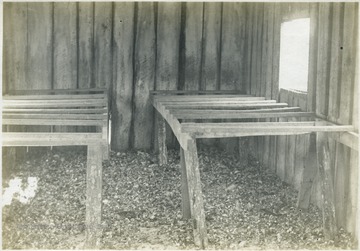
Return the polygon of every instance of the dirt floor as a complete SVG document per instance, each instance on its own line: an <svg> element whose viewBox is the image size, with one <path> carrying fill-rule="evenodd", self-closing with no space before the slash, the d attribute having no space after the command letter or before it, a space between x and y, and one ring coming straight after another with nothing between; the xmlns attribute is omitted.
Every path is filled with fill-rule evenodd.
<svg viewBox="0 0 360 251"><path fill-rule="evenodd" d="M321 212L312 206L306 211L295 208L297 192L289 186L283 183L273 174L266 171L252 158L247 164L215 148L204 148L199 151L202 183L204 198L209 245L208 249L344 249L355 248L350 236L340 228L337 242L324 240L321 227ZM181 206L179 156L177 151L169 151L169 165L159 166L156 155L139 151L117 153L113 152L109 161L104 162L103 171L103 226L102 249L198 249L193 244L192 228L189 220L182 219ZM37 154L32 151L26 154L25 160L19 161L3 179L3 189L9 186L9 181L17 176L25 181L29 177L38 177L38 187L34 197L24 204L13 198L12 204L2 207L3 249L81 249L84 241L85 201L85 176L86 154L85 149L74 150L60 149Z"/></svg>

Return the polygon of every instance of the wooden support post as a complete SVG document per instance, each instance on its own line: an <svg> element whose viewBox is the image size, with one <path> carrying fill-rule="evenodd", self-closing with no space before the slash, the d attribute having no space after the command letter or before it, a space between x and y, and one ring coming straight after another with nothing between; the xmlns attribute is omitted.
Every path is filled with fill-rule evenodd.
<svg viewBox="0 0 360 251"><path fill-rule="evenodd" d="M331 169L330 160L331 162L328 140L326 133L317 133L317 150L318 168L318 172L321 186L322 200L323 227L325 238L329 240L336 240L337 234L337 230L335 214L335 201L333 179Z"/></svg>
<svg viewBox="0 0 360 251"><path fill-rule="evenodd" d="M102 234L101 227L102 200L102 157L101 144L96 145L89 145L87 152L87 172L86 177L87 181L86 196L86 236L84 246L84 248L89 249L100 249L100 239Z"/></svg>
<svg viewBox="0 0 360 251"><path fill-rule="evenodd" d="M311 192L314 179L315 179L317 169L316 168L317 163L316 146L316 135L315 133L311 133L309 139L309 141L305 167L302 174L302 179L297 202L297 207L305 209L309 208Z"/></svg>
<svg viewBox="0 0 360 251"><path fill-rule="evenodd" d="M103 154L102 156L104 160L108 160L109 158L109 146L108 129L108 121L106 121L102 127L102 133L103 145L102 150Z"/></svg>
<svg viewBox="0 0 360 251"><path fill-rule="evenodd" d="M181 181L182 201L182 208L183 218L187 219L191 218L191 209L189 195L189 186L187 177L187 173L186 169L185 160L184 151L182 147L180 147L180 157L181 177Z"/></svg>
<svg viewBox="0 0 360 251"><path fill-rule="evenodd" d="M158 133L157 132L158 139L157 141L158 145L159 163L160 165L164 165L168 163L167 156L166 136L166 126L165 119L159 114L157 114L157 119L158 127L157 125Z"/></svg>
<svg viewBox="0 0 360 251"><path fill-rule="evenodd" d="M188 140L188 148L183 150L183 158L186 171L187 185L188 183L189 201L190 209L193 220L194 236L194 240L195 244L203 249L207 246L208 243L204 209L202 193L198 156L197 154L196 139L192 138Z"/></svg>

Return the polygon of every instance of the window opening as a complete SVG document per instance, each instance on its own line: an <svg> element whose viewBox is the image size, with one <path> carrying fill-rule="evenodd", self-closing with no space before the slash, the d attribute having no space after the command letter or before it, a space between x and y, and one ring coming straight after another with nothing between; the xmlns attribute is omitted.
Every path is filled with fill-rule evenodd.
<svg viewBox="0 0 360 251"><path fill-rule="evenodd" d="M310 28L310 18L303 18L281 23L280 57L279 88L306 92L308 84L308 74L309 52Z"/></svg>

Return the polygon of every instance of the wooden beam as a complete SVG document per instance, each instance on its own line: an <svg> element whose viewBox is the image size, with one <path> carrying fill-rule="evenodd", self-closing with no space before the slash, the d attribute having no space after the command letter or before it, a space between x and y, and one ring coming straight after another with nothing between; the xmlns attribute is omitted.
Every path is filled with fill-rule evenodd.
<svg viewBox="0 0 360 251"><path fill-rule="evenodd" d="M102 114L107 113L108 109L104 107L105 108L89 108L73 109L69 109L61 108L59 109L55 107L51 109L44 108L42 109L33 108L29 109L23 108L4 108L4 106L2 112L4 113L2 114L7 113L40 113L45 114L43 113L50 114L59 114L63 113L76 114L84 114L82 113L89 114Z"/></svg>
<svg viewBox="0 0 360 251"><path fill-rule="evenodd" d="M86 233L84 247L86 249L99 249L101 245L102 228L101 224L102 212L102 170L101 145L98 144L88 145L87 156L86 188Z"/></svg>
<svg viewBox="0 0 360 251"><path fill-rule="evenodd" d="M158 127L157 125L158 132L157 134L158 138L157 143L158 141L159 163L160 165L164 165L167 164L168 160L167 159L167 155L166 136L166 125L165 121L161 116L161 115L157 113L157 119Z"/></svg>
<svg viewBox="0 0 360 251"><path fill-rule="evenodd" d="M231 105L244 104L271 104L276 103L276 100L242 100L224 99L218 98L220 99L201 100L197 101L196 100L190 101L185 101L179 100L177 101L173 100L159 101L155 100L155 102L159 102L162 104L166 106L171 105L181 106L183 105L187 106L192 105L196 106L197 105L201 105L201 106L205 105L220 104L220 105L227 104Z"/></svg>
<svg viewBox="0 0 360 251"><path fill-rule="evenodd" d="M193 96L187 95L180 95L182 96L176 95L178 96L172 95L165 95L159 96L153 96L153 99L157 101L183 101L181 102L190 101L211 101L215 100L236 101L257 100L265 100L265 97L255 97L251 96L235 95L191 95Z"/></svg>
<svg viewBox="0 0 360 251"><path fill-rule="evenodd" d="M77 145L81 145L98 144L102 139L101 133L9 133L7 132L2 134L2 142L3 146L56 146Z"/></svg>
<svg viewBox="0 0 360 251"><path fill-rule="evenodd" d="M87 88L77 89L69 88L67 89L35 89L27 90L23 89L17 90L10 90L7 94L14 95L29 95L34 94L32 95L49 94L53 93L56 94L71 94L76 93L74 94L81 93L105 93L109 90L106 88Z"/></svg>
<svg viewBox="0 0 360 251"><path fill-rule="evenodd" d="M231 112L229 113L222 110L210 110L202 111L202 113L193 113L193 110L174 110L170 111L176 118L181 119L236 119L259 118L268 118L291 117L313 117L314 115L313 113L305 112L259 112L249 113L251 112L243 113L242 111L230 110Z"/></svg>
<svg viewBox="0 0 360 251"><path fill-rule="evenodd" d="M190 195L189 189L189 185L188 180L188 176L186 168L185 159L184 149L180 146L180 158L181 178L181 182L182 202L182 210L183 218L188 219L192 217L191 203L189 195Z"/></svg>
<svg viewBox="0 0 360 251"><path fill-rule="evenodd" d="M72 114L64 113L56 114L52 114L42 113L44 114L38 113L4 113L3 111L2 118L5 119L52 119L65 120L69 119L80 120L107 120L107 114L102 114L104 113L98 114Z"/></svg>
<svg viewBox="0 0 360 251"><path fill-rule="evenodd" d="M182 104L176 104L166 105L165 109L173 109L178 108L178 107L183 109L187 108L210 109L210 108L215 109L244 109L265 108L276 108L287 107L287 103L274 103L254 104L215 104L211 103L207 104L188 104L184 103Z"/></svg>
<svg viewBox="0 0 360 251"><path fill-rule="evenodd" d="M197 154L196 140L193 138L187 142L188 149L184 149L184 158L186 170L188 187L191 213L193 219L194 237L194 241L196 245L204 249L208 243L206 229L205 214L204 209L202 192L198 157Z"/></svg>
<svg viewBox="0 0 360 251"><path fill-rule="evenodd" d="M163 95L182 94L192 95L203 94L232 94L236 95L240 94L244 94L242 91L238 90L153 90L155 91L150 91L151 94L156 95ZM248 96L250 95L245 95Z"/></svg>
<svg viewBox="0 0 360 251"><path fill-rule="evenodd" d="M69 99L73 100L86 99L90 100L99 99L107 99L107 94L99 93L101 94L71 94L65 95L67 94L54 95L50 95L46 94L42 95L6 95L1 98L4 100L59 100L57 99L65 100Z"/></svg>
<svg viewBox="0 0 360 251"><path fill-rule="evenodd" d="M318 168L318 172L321 186L322 196L322 203L323 225L324 235L327 240L336 240L337 236L337 231L335 213L335 198L334 191L333 180L330 163L330 154L329 149L328 140L326 135L322 133L317 133L317 150Z"/></svg>
<svg viewBox="0 0 360 251"><path fill-rule="evenodd" d="M359 151L359 137L357 133L349 132L343 132L339 133L329 133L329 137L344 145L353 149L354 150Z"/></svg>
<svg viewBox="0 0 360 251"><path fill-rule="evenodd" d="M2 118L2 124L5 125L55 125L76 126L102 126L103 122L102 120L75 120L65 119L67 120L61 119L6 119Z"/></svg>

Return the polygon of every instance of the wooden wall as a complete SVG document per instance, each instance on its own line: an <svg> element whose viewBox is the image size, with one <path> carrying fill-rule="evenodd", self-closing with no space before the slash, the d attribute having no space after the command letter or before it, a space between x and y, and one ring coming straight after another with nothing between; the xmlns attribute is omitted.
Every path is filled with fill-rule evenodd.
<svg viewBox="0 0 360 251"><path fill-rule="evenodd" d="M250 92L256 95L264 95L300 107L304 110L313 111L333 122L343 124L353 124L358 129L358 74L356 65L358 58L357 44L358 40L358 3L282 3L257 3L251 4L249 15L252 23L246 23L247 31L246 45L251 49L247 51L246 78L250 83ZM286 90L278 90L280 26L282 22L293 19L311 17L310 38L308 92L304 93ZM294 136L260 137L251 140L255 155L260 159L264 167L276 172L283 181L294 186L296 190L300 188L304 168L306 167L306 159L309 153L309 135ZM332 164L335 192L336 214L338 226L343 227L352 233L356 233L356 222L360 218L356 218L358 183L358 152L330 139L330 147L332 154ZM319 205L321 200L320 190L316 167L315 166L312 173L305 174L315 176L312 187L311 198L312 202Z"/></svg>
<svg viewBox="0 0 360 251"><path fill-rule="evenodd" d="M187 89L192 90L236 89L246 91L246 81L241 76L245 68L244 60L245 54L245 3L184 3L121 2L65 3L14 3L6 2L4 6L4 60L3 93L10 89L73 88L108 87L111 91L112 149L121 150L132 148L141 148L150 149L154 144L154 112L149 99L149 90Z"/></svg>
<svg viewBox="0 0 360 251"><path fill-rule="evenodd" d="M111 90L112 150L124 150L130 148L141 148L150 149L154 144L154 111L150 105L149 91L179 89L200 90L233 89L286 102L327 117L331 121L345 124L351 123L358 127L358 80L355 73L357 58L358 3L273 3L197 2L160 3L144 2L43 3L6 3L4 7L3 93L11 89L70 88L107 87ZM311 17L311 31L308 93L297 93L279 89L280 28L283 21L302 17ZM264 166L277 173L282 180L299 189L309 147L309 136L297 136L261 137L249 139L251 148ZM332 163L336 193L336 212L339 225L355 233L358 163L358 153L337 142L331 141ZM319 202L319 184L316 177L310 199L315 203ZM233 140L224 142L227 146L235 144Z"/></svg>

